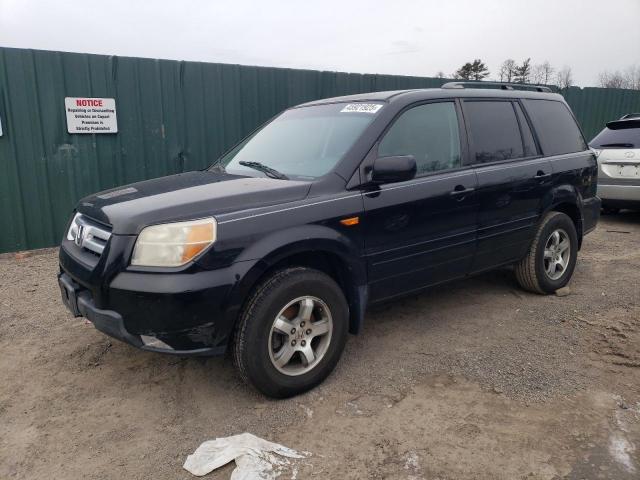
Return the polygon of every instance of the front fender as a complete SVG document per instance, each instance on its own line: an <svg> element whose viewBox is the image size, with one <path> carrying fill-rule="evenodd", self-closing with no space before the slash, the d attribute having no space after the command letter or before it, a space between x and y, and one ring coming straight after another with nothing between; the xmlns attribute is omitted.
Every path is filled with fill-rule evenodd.
<svg viewBox="0 0 640 480"><path fill-rule="evenodd" d="M276 263L286 256L305 251L319 250L328 251L345 258L348 262L350 256L359 255L361 250L358 239L347 235L333 228L318 224L297 226L271 232L246 247L237 257L235 261L244 261L261 259L270 263Z"/></svg>
<svg viewBox="0 0 640 480"><path fill-rule="evenodd" d="M229 308L239 311L246 299L264 275L276 265L295 255L314 252L333 255L342 262L346 276L344 283L350 308L350 331L355 334L360 330L367 301L367 291L366 264L362 258L360 246L357 242L358 237L352 238L332 228L322 225L303 225L271 233L248 246L237 258L237 261L252 264L246 273L235 285L229 296Z"/></svg>

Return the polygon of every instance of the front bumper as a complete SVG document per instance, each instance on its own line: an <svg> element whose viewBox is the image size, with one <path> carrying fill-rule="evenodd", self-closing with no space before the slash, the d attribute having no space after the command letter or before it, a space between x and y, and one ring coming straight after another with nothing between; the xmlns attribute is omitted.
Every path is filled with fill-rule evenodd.
<svg viewBox="0 0 640 480"><path fill-rule="evenodd" d="M102 255L91 263L85 260L71 242L64 241L60 249L60 267L59 280L63 302L75 316L83 316L92 322L97 329L113 337L144 350L184 355L219 355L225 352L241 306L233 295L239 283L253 264L252 262L237 262L222 268L208 270L194 263L178 271L151 269L131 269L127 263L134 239L123 236L113 235Z"/></svg>
<svg viewBox="0 0 640 480"><path fill-rule="evenodd" d="M204 346L184 349L174 348L170 343L176 343L185 344L185 339L180 339L180 334L188 334L192 332L173 332L159 336L151 332L147 335L130 333L125 326L122 316L117 311L100 309L95 304L88 289L82 287L65 273L60 273L58 277L63 303L76 317L83 317L90 321L96 329L109 336L122 341L143 350L180 355L215 355L224 353L224 347ZM169 343L163 341L160 337L164 337Z"/></svg>

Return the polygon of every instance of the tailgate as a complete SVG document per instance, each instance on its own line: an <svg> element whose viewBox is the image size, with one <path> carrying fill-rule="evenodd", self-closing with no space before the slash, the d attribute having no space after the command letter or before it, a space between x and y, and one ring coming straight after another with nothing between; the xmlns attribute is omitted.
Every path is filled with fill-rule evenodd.
<svg viewBox="0 0 640 480"><path fill-rule="evenodd" d="M603 149L598 157L599 171L599 182L607 184L607 179L623 180L636 181L640 182L640 149Z"/></svg>

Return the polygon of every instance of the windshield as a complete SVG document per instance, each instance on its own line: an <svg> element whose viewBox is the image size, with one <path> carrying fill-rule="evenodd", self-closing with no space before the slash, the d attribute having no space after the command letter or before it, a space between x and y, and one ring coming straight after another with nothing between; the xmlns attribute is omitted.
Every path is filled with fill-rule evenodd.
<svg viewBox="0 0 640 480"><path fill-rule="evenodd" d="M634 128L611 129L606 127L591 141L590 146L597 149L610 148L640 148L640 127Z"/></svg>
<svg viewBox="0 0 640 480"><path fill-rule="evenodd" d="M288 177L316 178L329 172L343 157L370 123L382 106L381 104L353 104L340 103L296 108L288 110L246 139L219 160L212 168L222 165L227 172L251 176L273 176L273 170Z"/></svg>

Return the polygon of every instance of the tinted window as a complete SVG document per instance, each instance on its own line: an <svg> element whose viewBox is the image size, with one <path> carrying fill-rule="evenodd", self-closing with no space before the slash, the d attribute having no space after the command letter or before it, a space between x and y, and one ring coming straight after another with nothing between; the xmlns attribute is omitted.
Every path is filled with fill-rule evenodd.
<svg viewBox="0 0 640 480"><path fill-rule="evenodd" d="M483 163L524 157L523 144L515 112L511 102L505 101L466 101L464 105L465 116L469 122L471 142L473 148L475 163Z"/></svg>
<svg viewBox="0 0 640 480"><path fill-rule="evenodd" d="M521 130L524 148L524 157L534 156L538 154L536 146L530 127L526 118L519 103L514 103L520 126Z"/></svg>
<svg viewBox="0 0 640 480"><path fill-rule="evenodd" d="M556 155L582 151L587 148L582 135L576 123L567 106L563 103L558 101L542 100L524 100L526 108L531 118L542 148L545 155Z"/></svg>
<svg viewBox="0 0 640 480"><path fill-rule="evenodd" d="M615 122L616 126L615 129L607 127L598 134L590 143L591 147L600 149L605 148L640 148L640 122L636 122L635 125L630 121L626 121L631 128L618 128L618 124L623 124L623 120L619 122Z"/></svg>
<svg viewBox="0 0 640 480"><path fill-rule="evenodd" d="M241 161L250 162L259 162L289 176L298 177L317 177L325 174L337 164L375 117L379 109L378 104L357 104L374 106L373 111L366 111L348 108L347 104L320 105L291 109L286 111L248 138L227 154L215 165L222 164L229 172L252 176L260 176L265 175L256 170L240 164Z"/></svg>
<svg viewBox="0 0 640 480"><path fill-rule="evenodd" d="M458 167L461 161L459 131L456 110L453 102L442 102L422 105L412 108L401 115L386 134L380 143L377 156L413 155L416 161L418 174Z"/></svg>

